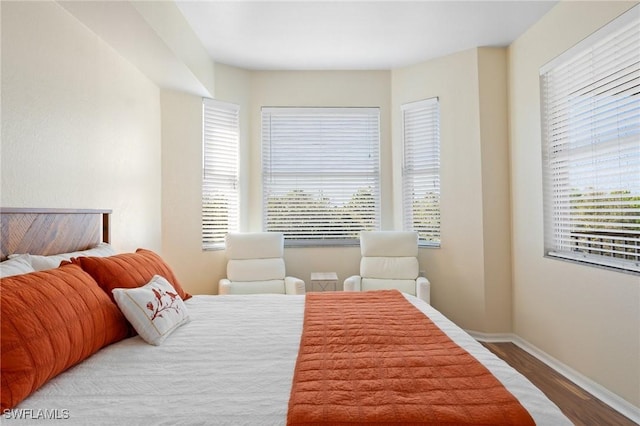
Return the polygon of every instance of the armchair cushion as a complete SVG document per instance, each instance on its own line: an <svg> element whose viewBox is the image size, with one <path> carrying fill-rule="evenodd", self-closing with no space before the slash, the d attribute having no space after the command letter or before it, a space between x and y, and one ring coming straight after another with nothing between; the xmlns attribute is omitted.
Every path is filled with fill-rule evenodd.
<svg viewBox="0 0 640 426"><path fill-rule="evenodd" d="M361 281L361 291L380 290L392 288L412 295L417 295L416 284L416 279L385 279L365 278L363 277Z"/></svg>
<svg viewBox="0 0 640 426"><path fill-rule="evenodd" d="M227 259L234 259L239 260L243 259L276 258L282 258L284 254L284 234L276 232L255 232L239 233L228 233L225 240L225 247Z"/></svg>
<svg viewBox="0 0 640 426"><path fill-rule="evenodd" d="M417 293L417 297L421 299L430 304L430 292L431 284L426 277L418 277L416 281Z"/></svg>
<svg viewBox="0 0 640 426"><path fill-rule="evenodd" d="M235 259L230 259L227 264L227 277L232 281L252 281L275 280L283 280L285 276L285 264L283 258L272 258L268 259L245 259L241 260Z"/></svg>
<svg viewBox="0 0 640 426"><path fill-rule="evenodd" d="M344 283L344 291L364 291L388 289L392 288L418 297L430 303L430 283L425 277L419 277L418 246L418 232L402 231L362 231L360 235L361 258L360 267L360 275L347 278Z"/></svg>
<svg viewBox="0 0 640 426"><path fill-rule="evenodd" d="M361 291L361 276L356 275L354 276L349 277L344 281L343 286L344 291Z"/></svg>
<svg viewBox="0 0 640 426"><path fill-rule="evenodd" d="M419 274L419 264L416 257L362 257L360 267L361 277L385 279L415 280Z"/></svg>
<svg viewBox="0 0 640 426"><path fill-rule="evenodd" d="M416 232L403 231L362 231L360 237L361 255L364 257L417 257L418 253L418 236Z"/></svg>
<svg viewBox="0 0 640 426"><path fill-rule="evenodd" d="M285 294L305 294L306 290L305 282L299 278L291 277L285 277Z"/></svg>
<svg viewBox="0 0 640 426"><path fill-rule="evenodd" d="M295 277L286 277L286 271L284 257L284 234L277 232L258 232L238 233L228 233L225 240L226 245L227 269L227 278L220 280L218 290L218 294L242 294L265 293L288 294L305 294L305 282Z"/></svg>
<svg viewBox="0 0 640 426"><path fill-rule="evenodd" d="M224 279L220 281L219 288L219 294L249 294L262 293L285 294L285 284L284 280L247 281L243 282L233 281L233 282Z"/></svg>

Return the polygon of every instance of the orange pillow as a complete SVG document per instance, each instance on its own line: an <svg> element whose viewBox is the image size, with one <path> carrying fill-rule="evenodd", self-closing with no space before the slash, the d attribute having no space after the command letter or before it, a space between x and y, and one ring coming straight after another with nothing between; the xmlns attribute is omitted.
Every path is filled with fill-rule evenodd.
<svg viewBox="0 0 640 426"><path fill-rule="evenodd" d="M76 265L67 265L56 269L7 277L0 280L0 304L1 340L0 344L1 392L0 410L12 408L52 378L93 354L103 347L120 340L128 336L128 323L116 305L112 303L91 277Z"/></svg>
<svg viewBox="0 0 640 426"><path fill-rule="evenodd" d="M98 284L108 295L113 300L112 290L116 288L136 288L146 285L156 274L164 277L174 288L184 301L192 296L185 292L170 268L156 253L145 249L139 249L134 253L127 253L106 257L80 257L70 260L74 263L79 265L96 280Z"/></svg>

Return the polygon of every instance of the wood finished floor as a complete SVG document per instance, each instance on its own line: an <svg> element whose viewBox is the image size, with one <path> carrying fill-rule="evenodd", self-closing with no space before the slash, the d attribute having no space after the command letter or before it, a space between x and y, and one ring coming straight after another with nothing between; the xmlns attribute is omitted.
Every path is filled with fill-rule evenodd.
<svg viewBox="0 0 640 426"><path fill-rule="evenodd" d="M614 425L618 426L637 426L637 424L610 407L533 356L511 342L489 343L482 342L482 344L526 377L547 395L575 425L596 426Z"/></svg>

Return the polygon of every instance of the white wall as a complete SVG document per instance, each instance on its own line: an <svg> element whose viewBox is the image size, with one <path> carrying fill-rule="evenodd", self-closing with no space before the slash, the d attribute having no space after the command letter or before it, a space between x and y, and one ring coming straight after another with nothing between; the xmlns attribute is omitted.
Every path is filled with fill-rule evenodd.
<svg viewBox="0 0 640 426"><path fill-rule="evenodd" d="M640 408L640 277L543 257L543 219L541 145L539 87L538 75L540 67L633 5L635 3L603 2L561 2L542 19L509 47L510 85L510 143L512 203L514 328L516 334L584 375L614 392L636 406Z"/></svg>
<svg viewBox="0 0 640 426"><path fill-rule="evenodd" d="M112 208L112 240L117 250L130 251L142 246L158 251L161 246L161 213L160 124L159 91L146 77L54 2L2 2L2 106L1 183L0 204L7 207Z"/></svg>

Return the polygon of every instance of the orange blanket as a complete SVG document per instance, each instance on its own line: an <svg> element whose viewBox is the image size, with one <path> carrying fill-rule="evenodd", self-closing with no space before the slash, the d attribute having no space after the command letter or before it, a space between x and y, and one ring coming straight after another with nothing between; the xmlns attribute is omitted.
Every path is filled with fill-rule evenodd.
<svg viewBox="0 0 640 426"><path fill-rule="evenodd" d="M307 293L302 337L293 380L287 420L288 425L351 425L356 423L418 425L529 425L534 423L530 415L491 373L473 357L444 334L436 325L395 290L357 293L332 292L324 293Z"/></svg>

